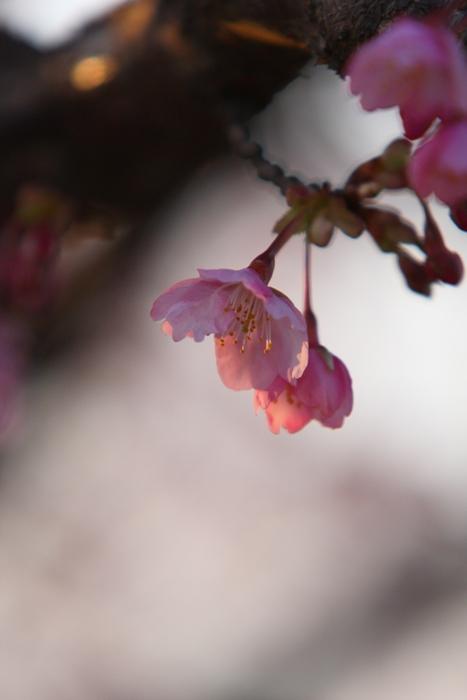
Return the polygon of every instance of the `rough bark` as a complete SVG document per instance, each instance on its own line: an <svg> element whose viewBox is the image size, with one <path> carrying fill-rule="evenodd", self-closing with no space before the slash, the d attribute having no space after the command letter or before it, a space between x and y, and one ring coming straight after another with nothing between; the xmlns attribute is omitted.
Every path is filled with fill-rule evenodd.
<svg viewBox="0 0 467 700"><path fill-rule="evenodd" d="M446 6L450 0L387 0L382 2L369 0L313 0L311 17L321 41L320 56L322 60L335 69L341 71L350 54L362 43L383 29L386 25L397 17L403 15L420 17Z"/></svg>

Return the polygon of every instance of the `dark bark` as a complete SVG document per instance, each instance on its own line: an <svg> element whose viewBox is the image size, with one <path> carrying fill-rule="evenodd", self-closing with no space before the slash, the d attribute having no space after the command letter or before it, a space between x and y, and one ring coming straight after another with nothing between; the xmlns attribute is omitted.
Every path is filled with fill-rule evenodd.
<svg viewBox="0 0 467 700"><path fill-rule="evenodd" d="M398 16L404 15L420 17L446 6L450 0L387 0L383 1L367 0L313 0L312 19L322 43L321 48L321 59L336 70L341 71L351 53L362 43L377 33Z"/></svg>

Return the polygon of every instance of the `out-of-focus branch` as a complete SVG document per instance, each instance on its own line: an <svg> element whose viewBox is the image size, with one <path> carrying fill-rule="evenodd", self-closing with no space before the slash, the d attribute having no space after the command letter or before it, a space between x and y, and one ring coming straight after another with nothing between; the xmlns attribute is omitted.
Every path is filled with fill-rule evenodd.
<svg viewBox="0 0 467 700"><path fill-rule="evenodd" d="M1 196L4 209L17 187L26 181L50 185L82 201L110 207L139 218L155 207L201 163L225 147L225 123L231 115L242 120L263 107L275 91L291 80L310 55L309 48L286 28L286 35L245 21L236 22L234 11L221 12L204 2L138 0L88 27L72 42L53 51L40 53L5 35L0 38L0 89L3 97L0 104ZM306 35L306 16L296 23Z"/></svg>
<svg viewBox="0 0 467 700"><path fill-rule="evenodd" d="M225 148L225 121L246 119L266 105L274 93L292 80L311 57L339 69L351 50L396 15L404 12L421 14L445 4L445 0L264 0L135 0L84 29L72 42L51 51L41 52L3 33L0 37L0 147L2 155L0 167L0 212L10 206L15 189L24 182L37 182L53 186L81 201L115 209L133 218L144 217L204 161Z"/></svg>

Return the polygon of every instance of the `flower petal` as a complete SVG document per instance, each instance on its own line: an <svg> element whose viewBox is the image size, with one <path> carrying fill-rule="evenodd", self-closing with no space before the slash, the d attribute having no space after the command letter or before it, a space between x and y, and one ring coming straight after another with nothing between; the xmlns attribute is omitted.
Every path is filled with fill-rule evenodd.
<svg viewBox="0 0 467 700"><path fill-rule="evenodd" d="M259 389L267 389L278 376L277 361L272 352L265 352L263 343L254 337L246 344L243 352L232 336L227 336L223 341L216 339L215 347L217 368L222 381L229 388L234 390Z"/></svg>
<svg viewBox="0 0 467 700"><path fill-rule="evenodd" d="M288 385L279 395L269 402L265 410L269 428L273 433L278 434L282 427L290 433L295 433L300 430L316 416L316 409L298 400L294 386ZM261 405L262 397L259 397L255 400ZM256 392L258 394L267 392Z"/></svg>
<svg viewBox="0 0 467 700"><path fill-rule="evenodd" d="M452 31L440 26L431 26L412 19L402 19L395 22L385 32L363 45L350 60L347 71L350 77L352 94L361 94L362 107L368 111L395 106L400 108L407 137L411 139L420 138L437 116L443 120L454 119L467 114L467 94L465 88L467 77L467 63Z"/></svg>
<svg viewBox="0 0 467 700"><path fill-rule="evenodd" d="M240 270L220 269L211 269L213 270L202 269L198 270L201 280L215 281L221 284L241 284L258 298L263 300L268 299L273 296L272 290L267 286L253 269L249 268L245 268Z"/></svg>
<svg viewBox="0 0 467 700"><path fill-rule="evenodd" d="M270 430L277 434L282 427L290 433L297 432L312 420L317 420L327 427L334 428L341 427L346 416L350 414L353 402L351 380L348 370L342 362L323 348L311 347L309 353L309 361L305 372L295 385L276 380L266 391L256 391L254 399L256 413L261 407L265 410Z"/></svg>
<svg viewBox="0 0 467 700"><path fill-rule="evenodd" d="M334 428L341 427L345 417L351 413L353 401L351 383L351 379L347 369L340 359L331 355L332 368L328 366L319 348L311 348L309 352L309 362L306 370L298 384L296 392L298 399L309 406L314 408L316 413L315 418L325 426Z"/></svg>
<svg viewBox="0 0 467 700"><path fill-rule="evenodd" d="M209 300L218 288L218 284L198 279L188 279L177 283L172 286L155 300L151 310L151 316L155 321L165 318L171 329L171 335L174 341L178 341L187 336L193 337L195 341L199 342L207 335L216 332L216 327L210 309Z"/></svg>
<svg viewBox="0 0 467 700"><path fill-rule="evenodd" d="M467 197L467 119L461 121L442 125L436 132L433 137L420 146L415 152L410 161L408 171L409 180L415 189L421 197L426 197L433 192L442 201L449 205L455 205Z"/></svg>

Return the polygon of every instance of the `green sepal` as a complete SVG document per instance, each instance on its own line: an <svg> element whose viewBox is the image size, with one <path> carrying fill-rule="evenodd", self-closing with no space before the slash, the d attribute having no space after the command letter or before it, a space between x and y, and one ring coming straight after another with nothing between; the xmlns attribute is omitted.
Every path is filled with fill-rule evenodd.
<svg viewBox="0 0 467 700"><path fill-rule="evenodd" d="M307 228L306 214L302 206L294 206L285 213L275 224L273 230L274 233L279 234L296 220L294 227L294 233L301 233L305 232Z"/></svg>

